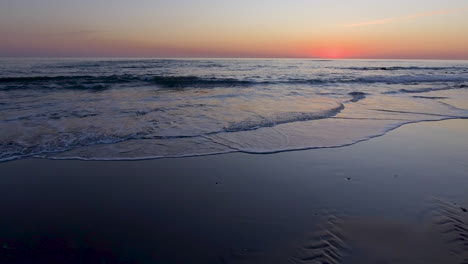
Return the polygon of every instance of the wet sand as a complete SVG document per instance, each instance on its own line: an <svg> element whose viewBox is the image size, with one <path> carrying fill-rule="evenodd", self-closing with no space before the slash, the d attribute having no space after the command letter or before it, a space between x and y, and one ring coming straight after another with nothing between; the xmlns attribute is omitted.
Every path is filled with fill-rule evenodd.
<svg viewBox="0 0 468 264"><path fill-rule="evenodd" d="M468 263L468 120L449 120L406 125L378 138L346 147L292 152L268 155L232 154L188 158L136 161L67 161L32 159L0 163L0 263L275 263Z"/></svg>

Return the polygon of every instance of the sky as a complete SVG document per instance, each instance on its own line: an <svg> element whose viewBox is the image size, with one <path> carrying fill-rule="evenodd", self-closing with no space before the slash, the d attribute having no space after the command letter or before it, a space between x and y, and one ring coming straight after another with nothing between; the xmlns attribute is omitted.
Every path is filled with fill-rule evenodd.
<svg viewBox="0 0 468 264"><path fill-rule="evenodd" d="M388 59L468 59L468 0L397 0L389 1L365 0L191 0L0 0L0 57L237 57L298 58L365 58Z"/></svg>

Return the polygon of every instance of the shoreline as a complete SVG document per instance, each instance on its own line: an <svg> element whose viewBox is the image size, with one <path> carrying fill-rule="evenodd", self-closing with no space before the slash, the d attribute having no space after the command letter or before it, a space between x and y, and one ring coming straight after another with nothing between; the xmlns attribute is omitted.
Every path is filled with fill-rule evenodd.
<svg viewBox="0 0 468 264"><path fill-rule="evenodd" d="M453 119L404 125L379 137L345 147L293 151L264 155L233 153L219 155L128 161L98 161L27 159L0 163L0 243L5 246L0 250L0 261L8 257L11 263L56 263L49 258L58 257L65 263L74 256L91 261L101 258L113 263L277 263L316 261L355 263L401 260L405 263L456 263L464 258L464 245L455 239L466 234L468 198L466 191L468 184L468 119ZM442 220L457 217L460 228ZM341 238L338 242L330 238L328 234ZM326 246L337 242L336 247Z"/></svg>
<svg viewBox="0 0 468 264"><path fill-rule="evenodd" d="M216 156L221 155L238 154L261 155L271 155L292 152L296 152L326 149L336 149L348 147L361 143L370 141L377 138L383 137L392 132L405 126L423 123L440 122L455 120L468 120L466 117L449 117L439 120L427 120L409 121L399 124L398 124L391 128L389 128L380 134L372 135L354 142L335 146L311 147L270 151L260 152L240 150L203 154L191 154L179 156L150 157L144 158L136 158L132 159L126 158L118 159L120 158L113 158L103 159L99 158L65 157L64 158L58 157L47 157L39 155L30 157L14 158L7 160L1 161L0 164L18 161L21 160L31 160L29 159L68 161L98 161L109 162L132 161L149 161L154 160L177 159ZM69 150L67 151L54 153L59 155L64 152L73 151ZM99 144L94 146L105 145L111 145L116 143L110 144ZM333 119L343 119L341 118L330 118ZM86 147L92 147L91 145Z"/></svg>

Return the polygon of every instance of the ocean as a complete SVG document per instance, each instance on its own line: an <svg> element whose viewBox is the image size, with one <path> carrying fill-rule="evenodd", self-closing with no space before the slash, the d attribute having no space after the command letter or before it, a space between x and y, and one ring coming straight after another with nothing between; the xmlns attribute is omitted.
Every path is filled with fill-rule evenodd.
<svg viewBox="0 0 468 264"><path fill-rule="evenodd" d="M468 61L367 60L259 59L0 59L0 161L4 161L34 157L57 159L109 160L133 160L172 157L180 157L238 152L263 154L297 150L347 146L379 136L404 124L425 121L468 118Z"/></svg>

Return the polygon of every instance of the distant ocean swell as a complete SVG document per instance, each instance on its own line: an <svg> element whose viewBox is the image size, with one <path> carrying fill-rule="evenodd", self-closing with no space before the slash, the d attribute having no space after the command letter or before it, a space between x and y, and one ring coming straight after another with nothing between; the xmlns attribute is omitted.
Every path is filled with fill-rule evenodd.
<svg viewBox="0 0 468 264"><path fill-rule="evenodd" d="M462 72L468 72L468 68L466 67L458 67L454 66L448 67L431 67L409 66L406 67L402 66L398 66L388 67L382 66L384 67L349 67L339 68L339 67L336 69L342 69L360 71L444 71L447 73L455 71Z"/></svg>
<svg viewBox="0 0 468 264"><path fill-rule="evenodd" d="M0 147L0 161L37 157L60 159L111 160L180 157L236 152L255 153L272 153L295 150L346 146L381 135L403 124L457 118L468 118L468 63L440 62L317 61L261 60L130 60L114 61L78 61L0 62Z"/></svg>
<svg viewBox="0 0 468 264"><path fill-rule="evenodd" d="M76 89L103 90L109 88L117 84L136 84L155 85L167 88L231 87L276 84L286 84L293 85L298 84L319 85L353 84L371 84L375 83L392 84L415 84L445 82L452 82L461 83L468 82L468 72L466 75L448 76L413 76L409 75L389 76L347 77L300 79L291 79L268 81L249 79L244 79L188 76L142 76L122 75L100 76L44 76L22 77L6 77L0 78L0 89L5 91L19 89ZM466 88L468 84L461 84L456 88Z"/></svg>

